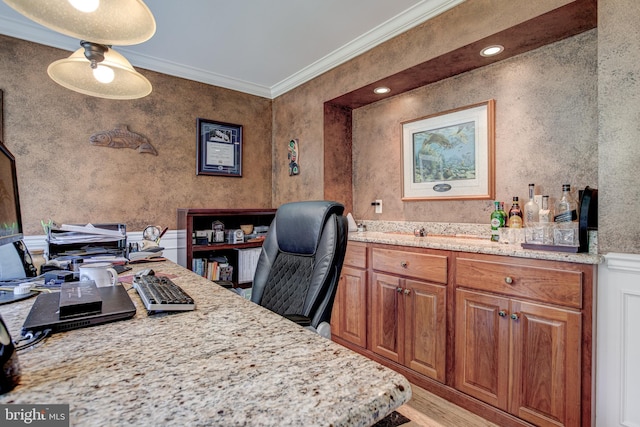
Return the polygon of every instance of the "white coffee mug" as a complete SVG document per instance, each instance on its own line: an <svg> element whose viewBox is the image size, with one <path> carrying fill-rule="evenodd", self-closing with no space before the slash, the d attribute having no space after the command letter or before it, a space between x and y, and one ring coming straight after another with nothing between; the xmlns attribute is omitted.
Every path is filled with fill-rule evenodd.
<svg viewBox="0 0 640 427"><path fill-rule="evenodd" d="M79 280L82 281L91 280L95 281L97 287L114 286L118 283L118 274L111 263L103 262L99 263L94 263L80 264L79 269Z"/></svg>

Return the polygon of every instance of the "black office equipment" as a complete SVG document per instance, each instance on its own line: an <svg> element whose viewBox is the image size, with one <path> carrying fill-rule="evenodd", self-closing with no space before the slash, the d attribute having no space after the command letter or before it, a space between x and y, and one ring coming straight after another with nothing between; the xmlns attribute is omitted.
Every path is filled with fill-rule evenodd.
<svg viewBox="0 0 640 427"><path fill-rule="evenodd" d="M0 315L0 367L3 367L0 370L0 395L10 391L19 384L20 376L20 367L16 349L8 329Z"/></svg>
<svg viewBox="0 0 640 427"><path fill-rule="evenodd" d="M49 259L76 257L110 256L128 258L128 249L126 231L126 225L121 223L102 223L100 224L88 224L84 225L72 224L53 225L48 229L46 254Z"/></svg>
<svg viewBox="0 0 640 427"><path fill-rule="evenodd" d="M344 206L338 203L329 201L306 201L284 204L278 209L263 245L254 278L251 300L303 326L309 326L323 336L330 337L330 316L347 245L347 219L343 216Z"/></svg>
<svg viewBox="0 0 640 427"><path fill-rule="evenodd" d="M23 233L15 158L2 142L2 134L0 133L0 250L0 280L22 279L28 277L35 277L37 273L28 250L22 241ZM2 93L0 89L0 129L2 129Z"/></svg>
<svg viewBox="0 0 640 427"><path fill-rule="evenodd" d="M40 294L36 299L23 325L22 330L23 335L29 332L33 333L51 328L52 333L97 325L115 321L128 319L134 316L136 312L136 308L127 292L121 284L115 286L101 287L97 288L102 301L102 309L100 313L83 315L76 317L61 319L59 313L60 293L56 292Z"/></svg>
<svg viewBox="0 0 640 427"><path fill-rule="evenodd" d="M0 218L2 219L0 223L0 246L9 243L23 239L22 221L21 217L15 157L11 153L4 145L0 133L0 194L2 197L2 204L0 207ZM0 120L2 120L2 105L0 104ZM2 102L2 93L0 90L0 102ZM3 124L0 121L0 130Z"/></svg>
<svg viewBox="0 0 640 427"><path fill-rule="evenodd" d="M94 281L82 281L78 282L67 282L62 284L60 289L59 308L59 315L60 319L65 319L101 313L102 309L102 298Z"/></svg>
<svg viewBox="0 0 640 427"><path fill-rule="evenodd" d="M187 293L167 277L151 275L136 275L133 280L133 284L147 310L150 311L186 311L195 309L195 302Z"/></svg>

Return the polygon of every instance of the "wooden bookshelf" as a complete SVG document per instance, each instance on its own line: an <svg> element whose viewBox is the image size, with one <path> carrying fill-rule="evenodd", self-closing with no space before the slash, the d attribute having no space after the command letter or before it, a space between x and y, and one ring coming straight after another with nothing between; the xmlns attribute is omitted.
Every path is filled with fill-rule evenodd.
<svg viewBox="0 0 640 427"><path fill-rule="evenodd" d="M233 284L238 285L237 280L238 276L237 265L237 250L261 247L263 241L257 241L238 243L232 243L226 240L222 243L194 244L193 236L196 231L208 230L212 229L212 224L216 221L223 222L225 230L225 238L228 230L239 230L241 225L248 224L255 226L269 226L275 216L276 209L230 209L178 208L177 213L177 222L179 239L178 246L178 263L189 269L193 268L194 259L201 258L212 258L218 256L225 256L228 260L230 265L234 265Z"/></svg>

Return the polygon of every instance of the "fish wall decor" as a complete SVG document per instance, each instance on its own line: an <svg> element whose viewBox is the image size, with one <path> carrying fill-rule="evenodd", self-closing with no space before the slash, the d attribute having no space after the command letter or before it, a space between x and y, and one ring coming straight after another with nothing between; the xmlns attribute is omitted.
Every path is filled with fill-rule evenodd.
<svg viewBox="0 0 640 427"><path fill-rule="evenodd" d="M140 153L148 153L158 155L158 151L154 148L146 137L140 134L133 132L128 129L128 125L121 124L110 130L97 132L90 136L89 140L92 145L109 147L114 148L128 148L135 149Z"/></svg>

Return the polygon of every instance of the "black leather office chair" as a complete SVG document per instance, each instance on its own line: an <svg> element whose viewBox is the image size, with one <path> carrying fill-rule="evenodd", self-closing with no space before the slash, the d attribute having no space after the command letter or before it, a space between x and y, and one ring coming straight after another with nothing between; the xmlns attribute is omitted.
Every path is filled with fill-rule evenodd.
<svg viewBox="0 0 640 427"><path fill-rule="evenodd" d="M344 206L338 203L329 201L305 201L285 204L279 207L264 242L254 277L251 300L301 325L314 330L323 336L330 338L330 316L347 245L347 221L343 214Z"/></svg>

